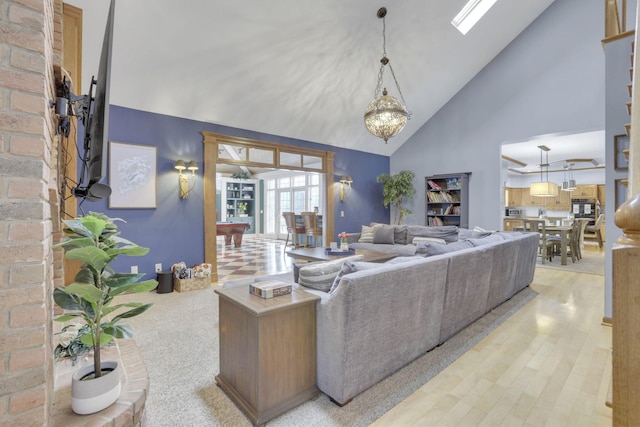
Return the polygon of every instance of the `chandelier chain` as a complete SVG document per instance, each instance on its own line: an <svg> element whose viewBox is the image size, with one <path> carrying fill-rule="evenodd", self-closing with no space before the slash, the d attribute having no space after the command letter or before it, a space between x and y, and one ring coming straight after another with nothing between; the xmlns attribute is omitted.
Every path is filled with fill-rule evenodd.
<svg viewBox="0 0 640 427"><path fill-rule="evenodd" d="M387 56L386 47L386 21L385 17L382 18L383 24L383 41L382 45L383 51L383 56L381 60L381 64L378 75L378 79L374 95L374 99L379 98L383 84L384 71L385 65L388 65L395 84L397 90L403 103L406 107L406 102L403 95L393 69L391 65L390 61ZM411 112L407 110L409 119L411 115Z"/></svg>

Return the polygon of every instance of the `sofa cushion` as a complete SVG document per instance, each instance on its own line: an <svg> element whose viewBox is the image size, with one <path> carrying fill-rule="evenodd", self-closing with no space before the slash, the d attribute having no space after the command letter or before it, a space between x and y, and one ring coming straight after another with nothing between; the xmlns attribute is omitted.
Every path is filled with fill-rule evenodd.
<svg viewBox="0 0 640 427"><path fill-rule="evenodd" d="M408 225L408 238L411 242L414 237L426 237L439 238L443 239L448 243L454 242L458 240L458 226L434 226L412 225Z"/></svg>
<svg viewBox="0 0 640 427"><path fill-rule="evenodd" d="M298 275L298 284L311 288L327 292L330 290L334 280L340 271L344 262L348 260L354 261L363 259L364 255L354 255L329 261L313 262L300 267Z"/></svg>
<svg viewBox="0 0 640 427"><path fill-rule="evenodd" d="M360 261L346 260L342 265L340 270L336 276L330 288L329 293L333 291L337 288L342 277L347 274L354 273L358 271L370 270L377 268L381 268L383 264L370 262Z"/></svg>
<svg viewBox="0 0 640 427"><path fill-rule="evenodd" d="M430 256L444 254L461 250L474 247L470 241L466 240L462 240L444 245L436 243L428 242L418 242L416 246L416 253L425 256Z"/></svg>
<svg viewBox="0 0 640 427"><path fill-rule="evenodd" d="M440 244L447 244L447 242L443 239L439 238L427 237L422 237L418 236L413 238L412 242L415 246L418 242L428 242Z"/></svg>
<svg viewBox="0 0 640 427"><path fill-rule="evenodd" d="M488 236L480 238L476 238L466 239L464 240L471 242L474 247L485 245L492 243L504 241L505 239L506 238L499 233L493 233Z"/></svg>
<svg viewBox="0 0 640 427"><path fill-rule="evenodd" d="M373 227L373 244L395 244L394 233L394 227L387 225L377 225Z"/></svg>
<svg viewBox="0 0 640 427"><path fill-rule="evenodd" d="M373 227L363 225L361 229L360 238L359 236L358 242L361 243L373 243Z"/></svg>
<svg viewBox="0 0 640 427"><path fill-rule="evenodd" d="M395 225L394 227L393 225L394 231L394 244L400 245L409 244L408 237L408 229L406 225Z"/></svg>

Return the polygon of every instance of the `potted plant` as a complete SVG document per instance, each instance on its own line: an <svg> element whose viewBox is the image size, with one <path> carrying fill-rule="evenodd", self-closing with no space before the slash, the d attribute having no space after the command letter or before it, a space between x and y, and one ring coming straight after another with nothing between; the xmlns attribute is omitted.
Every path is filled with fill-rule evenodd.
<svg viewBox="0 0 640 427"><path fill-rule="evenodd" d="M114 273L109 264L120 255L139 256L147 254L149 250L121 237L113 219L103 214L91 212L89 215L71 220L65 220L65 239L57 245L64 248L66 259L82 261L82 265L72 284L54 289L53 297L56 304L66 311L54 320L62 322L80 319L84 321L88 331L80 337L80 341L93 349L93 364L80 369L72 375L72 410L79 414L87 414L97 412L107 407L117 400L120 392L120 366L114 361L101 361L101 346L109 343L115 338L131 338L132 331L129 325L122 323L123 319L134 317L146 311L152 304L133 303L112 304L116 296L125 293L150 291L158 285L154 279L138 282L144 274Z"/></svg>
<svg viewBox="0 0 640 427"><path fill-rule="evenodd" d="M237 202L236 206L240 217L248 216L246 212L247 212L248 206L248 202Z"/></svg>
<svg viewBox="0 0 640 427"><path fill-rule="evenodd" d="M392 176L385 173L381 174L377 177L377 181L383 184L383 204L387 209L392 203L395 209L394 216L394 224L401 224L404 218L408 215L412 214L411 210L403 206L404 200L411 200L415 192L413 181L416 175L410 171L404 170Z"/></svg>

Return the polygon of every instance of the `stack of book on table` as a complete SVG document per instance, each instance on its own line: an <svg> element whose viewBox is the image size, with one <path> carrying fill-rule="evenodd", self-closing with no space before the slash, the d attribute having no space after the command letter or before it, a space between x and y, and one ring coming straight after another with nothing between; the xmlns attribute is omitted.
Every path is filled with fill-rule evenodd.
<svg viewBox="0 0 640 427"><path fill-rule="evenodd" d="M269 281L256 282L249 285L249 292L254 295L259 296L263 298L271 298L286 295L292 293L292 285L285 282L274 280Z"/></svg>

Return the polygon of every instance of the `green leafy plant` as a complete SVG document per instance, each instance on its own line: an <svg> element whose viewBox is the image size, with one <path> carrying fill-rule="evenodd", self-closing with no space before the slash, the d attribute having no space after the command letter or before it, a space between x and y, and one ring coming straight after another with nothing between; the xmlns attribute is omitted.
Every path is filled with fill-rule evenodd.
<svg viewBox="0 0 640 427"><path fill-rule="evenodd" d="M415 174L410 171L404 170L394 175L390 175L385 173L381 174L377 177L377 181L383 185L383 205L387 208L392 204L395 209L393 224L401 224L404 218L408 215L412 214L411 210L403 206L405 199L410 201L415 193L415 189L413 185Z"/></svg>
<svg viewBox="0 0 640 427"><path fill-rule="evenodd" d="M237 173L233 173L231 176L232 179L249 179L249 176L247 172L239 172Z"/></svg>
<svg viewBox="0 0 640 427"><path fill-rule="evenodd" d="M248 208L248 203L246 202L237 202L236 206L239 212L240 213L245 214Z"/></svg>
<svg viewBox="0 0 640 427"><path fill-rule="evenodd" d="M120 255L139 256L147 254L149 250L121 237L114 221L120 219L112 219L103 214L91 212L89 215L71 220L65 220L65 239L57 245L64 248L66 259L83 261L80 270L75 277L74 282L68 286L55 288L53 295L55 303L66 311L54 320L64 322L81 318L89 330L80 336L80 342L93 348L94 356L95 377L101 377L101 362L100 347L109 343L115 338L130 338L133 334L129 325L122 323L123 319L134 317L144 312L152 305L132 302L112 305L115 296L130 292L147 292L157 287L157 281L153 280L138 282L145 274L114 273L109 264Z"/></svg>

